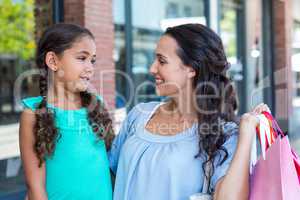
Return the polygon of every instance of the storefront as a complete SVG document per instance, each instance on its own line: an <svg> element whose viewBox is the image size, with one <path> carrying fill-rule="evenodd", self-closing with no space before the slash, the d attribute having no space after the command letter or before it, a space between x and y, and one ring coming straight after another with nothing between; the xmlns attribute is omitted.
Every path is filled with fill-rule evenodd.
<svg viewBox="0 0 300 200"><path fill-rule="evenodd" d="M296 9L300 7L300 0L293 0L292 3L293 10L292 31L292 45L291 43L292 51L291 49L292 55L291 59L292 69L292 76L293 80L292 87L292 107L290 120L289 125L290 125L289 129L291 134L290 134L293 141L293 145L294 145L298 152L300 152L300 14L298 9Z"/></svg>
<svg viewBox="0 0 300 200"><path fill-rule="evenodd" d="M33 27L25 34L28 41L28 46L33 51L36 45L30 46L46 27L53 23L62 21L81 24L92 30L96 37L99 56L96 76L103 77L103 70L110 73L96 83L102 87L99 91L109 103L111 109L128 106L128 110L136 103L162 99L155 95L154 81L148 71L154 57L154 52L158 39L168 26L183 23L200 23L205 24L217 32L222 38L227 56L231 66L228 74L234 82L237 91L239 102L239 113L243 113L262 101L267 103L278 117L285 130L289 130L290 137L293 145L300 154L300 140L297 132L300 128L300 40L300 18L299 14L300 0L293 0L293 22L291 52L278 53L280 49L286 50L289 45L289 39L281 35L280 29L289 31L288 26L283 26L280 20L289 21L289 18L280 19L286 14L281 14L280 6L286 6L285 2L278 0L174 0L116 0L112 1L96 0L90 0L88 6L80 0L49 1L43 0L25 0L11 0L12 4L30 3L27 11L31 17L28 22ZM20 163L18 145L18 120L21 107L15 100L15 85L17 78L22 80L19 89L20 97L38 95L38 77L33 65L33 54L29 55L3 53L0 48L0 190L0 200L21 199L25 192L24 179ZM293 77L293 93L292 100L285 99L285 94L278 93L279 89L273 85L279 81L278 74L279 65L286 66L283 70L288 73L288 58L291 59L292 69L289 77ZM26 70L26 78L20 77ZM285 45L280 46L281 39ZM281 62L282 56L285 60Z"/></svg>
<svg viewBox="0 0 300 200"><path fill-rule="evenodd" d="M25 191L25 183L23 171L19 157L18 134L18 124L21 108L20 103L16 101L16 96L21 97L38 95L38 72L34 68L34 56L36 45L36 36L40 35L46 27L55 22L61 20L59 16L59 1L44 1L22 0L20 1L0 1L1 9L0 17L1 19L1 31L3 30L0 37L0 99L0 199L10 200L11 199L24 199Z"/></svg>
<svg viewBox="0 0 300 200"><path fill-rule="evenodd" d="M113 9L115 29L115 46L114 55L116 70L116 89L117 95L116 99L117 107L125 106L126 103L131 106L139 102L155 100L159 98L155 94L155 89L153 85L153 80L148 71L151 64L153 62L156 43L166 27L172 24L195 22L206 23L205 10L206 4L204 0L190 0L186 1L174 0L166 0L162 1L156 0L152 1L134 0L130 1L116 0L113 5ZM125 72L129 76L124 75Z"/></svg>
<svg viewBox="0 0 300 200"><path fill-rule="evenodd" d="M160 99L155 94L155 89L153 83L153 79L148 71L154 57L154 51L157 41L167 26L184 23L200 23L208 25L218 33L223 40L228 59L231 64L230 75L236 84L240 101L245 103L245 84L244 86L246 61L245 48L245 28L244 24L245 10L245 5L243 1L230 0L216 1L218 0L209 1L205 0L189 1L170 0L145 2L143 1L129 1L115 0L113 6L115 30L115 44L114 57L116 69L116 90L117 94L116 101L116 106L119 107L125 106L126 102L131 106L139 102L155 100ZM240 103L240 112L245 111L247 107L244 103ZM127 86L130 85L135 88L134 92ZM123 72L129 75L129 77L124 76Z"/></svg>

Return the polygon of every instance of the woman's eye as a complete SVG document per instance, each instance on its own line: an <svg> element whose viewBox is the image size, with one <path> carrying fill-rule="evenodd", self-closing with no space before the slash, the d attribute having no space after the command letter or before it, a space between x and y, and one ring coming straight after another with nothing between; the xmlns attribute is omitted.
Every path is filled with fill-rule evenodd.
<svg viewBox="0 0 300 200"><path fill-rule="evenodd" d="M162 65L167 63L166 62L162 60L159 59L159 63Z"/></svg>

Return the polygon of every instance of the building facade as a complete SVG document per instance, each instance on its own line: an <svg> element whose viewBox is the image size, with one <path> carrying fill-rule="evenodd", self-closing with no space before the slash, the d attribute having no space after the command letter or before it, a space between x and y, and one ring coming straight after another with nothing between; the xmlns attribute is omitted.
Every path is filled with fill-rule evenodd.
<svg viewBox="0 0 300 200"><path fill-rule="evenodd" d="M14 0L8 1L0 0L0 6L4 9L20 6L34 17L28 19L27 23L31 24L33 28L23 34L27 36L26 44L34 50L35 46L30 44L38 39L45 28L55 23L63 22L80 24L90 29L95 34L97 50L97 64L93 84L99 93L103 95L108 108L112 110L124 107L129 109L136 103L162 99L155 95L154 81L148 72L150 66L154 58L154 50L158 39L168 26L184 23L202 23L210 27L220 35L223 41L228 59L231 64L229 75L234 82L238 94L240 114L245 112L260 102L264 102L269 105L284 131L288 131L293 146L300 152L300 124L300 16L298 11L300 7L300 0L154 0L150 1L142 0L35 0ZM0 195L0 199L22 199L25 193L24 177L19 157L18 140L18 120L21 109L20 101L21 97L38 95L38 73L35 69L32 55L25 56L14 49L5 52L8 48L0 48ZM10 17L8 23L18 23L16 18ZM0 36L0 46L7 44ZM4 20L4 15L0 15L0 20Z"/></svg>

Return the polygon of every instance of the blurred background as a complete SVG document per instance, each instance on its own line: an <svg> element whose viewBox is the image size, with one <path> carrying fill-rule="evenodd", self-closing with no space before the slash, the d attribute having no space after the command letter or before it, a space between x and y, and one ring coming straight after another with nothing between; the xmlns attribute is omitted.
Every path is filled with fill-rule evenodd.
<svg viewBox="0 0 300 200"><path fill-rule="evenodd" d="M284 131L288 132L293 147L300 153L300 6L300 0L150 0L0 0L0 200L18 200L24 198L25 188L21 162L19 158L18 135L18 124L21 108L19 98L38 95L38 73L35 69L34 56L37 41L44 30L52 24L62 22L74 23L82 25L88 28L95 34L97 49L97 61L96 72L93 84L98 92L102 94L110 110L130 109L136 103L161 99L156 96L152 78L147 71L153 60L155 45L160 36L167 27L184 23L201 23L210 27L218 33L222 38L231 67L229 73L236 87L239 101L239 113L244 113L258 103L264 102L269 105ZM124 74L128 75L133 82L128 81ZM134 92L129 86L133 86Z"/></svg>

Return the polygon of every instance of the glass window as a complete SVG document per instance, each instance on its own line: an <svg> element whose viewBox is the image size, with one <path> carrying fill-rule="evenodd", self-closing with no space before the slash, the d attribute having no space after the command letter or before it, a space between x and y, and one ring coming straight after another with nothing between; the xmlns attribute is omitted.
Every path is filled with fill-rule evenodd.
<svg viewBox="0 0 300 200"><path fill-rule="evenodd" d="M300 14L298 10L299 10L300 6L300 0L294 0L292 1L293 7L293 18L294 24L293 22L292 41L292 68L293 86L292 109L291 115L293 115L289 117L290 128L289 126L289 135L292 142L292 146L295 148L298 153L300 153L300 133L299 135L300 127Z"/></svg>
<svg viewBox="0 0 300 200"><path fill-rule="evenodd" d="M192 17L192 8L189 6L184 6L184 16L187 17Z"/></svg>
<svg viewBox="0 0 300 200"><path fill-rule="evenodd" d="M113 1L113 13L114 23L115 45L113 55L114 60L116 69L115 82L116 80L116 108L124 107L127 101L126 98L126 87L128 86L128 82L126 77L126 65L125 34L125 1L121 0L117 0Z"/></svg>
<svg viewBox="0 0 300 200"><path fill-rule="evenodd" d="M18 143L18 123L21 106L16 100L27 96L38 95L38 77L34 71L34 55L36 46L35 41L36 35L40 35L43 28L49 24L51 14L49 5L52 5L51 1L38 7L34 0L0 0L0 28L1 32L0 37L0 123L0 199L10 200L11 199L24 199L25 191L25 184L23 172L19 156ZM36 12L40 19L36 21L34 11Z"/></svg>
<svg viewBox="0 0 300 200"><path fill-rule="evenodd" d="M133 55L132 76L136 91L135 97L136 97L134 104L147 101L155 100L159 98L155 94L154 80L149 73L149 68L154 59L154 52L156 47L156 43L166 27L183 23L196 22L205 24L204 9L204 0L188 0L184 1L178 0L154 0L150 1L142 0L133 0L132 3L133 47Z"/></svg>
<svg viewBox="0 0 300 200"><path fill-rule="evenodd" d="M177 0L166 0L162 1L158 0L149 1L141 0L131 0L131 22L125 20L127 19L125 9L128 9L127 1L119 0L115 0L113 3L113 12L115 28L115 40L114 59L116 67L116 88L117 92L116 101L116 107L118 108L126 106L131 97L128 97L128 88L132 86L134 91L130 91L129 93L135 93L134 98L130 104L133 105L139 102L154 100L159 98L155 95L155 89L153 86L153 79L148 72L154 58L154 52L157 41L165 29L169 26L183 23L196 22L205 24L204 9L204 0L189 0L185 1ZM132 46L132 54L128 56L133 58L132 59L129 73L125 67L128 60L126 60L126 49L127 45ZM125 28L129 23L132 28L127 32ZM132 38L128 40L126 34L128 32ZM127 77L130 73L131 77Z"/></svg>
<svg viewBox="0 0 300 200"><path fill-rule="evenodd" d="M237 93L239 97L239 100L242 100L243 92L243 87L242 85L244 80L243 73L242 56L241 47L244 43L244 37L240 34L243 30L243 25L239 22L241 22L241 13L243 12L242 1L240 0L222 0L220 6L220 22L219 20L220 28L220 33L228 60L231 65L229 72L230 77L234 80L235 86L237 90ZM240 105L241 107L246 105Z"/></svg>
<svg viewBox="0 0 300 200"><path fill-rule="evenodd" d="M170 2L169 2L167 6L166 17L169 18L178 17L179 13L178 12L178 5L176 3Z"/></svg>
<svg viewBox="0 0 300 200"><path fill-rule="evenodd" d="M19 107L14 100L14 93L15 82L18 76L31 66L35 48L34 31L33 2L32 0L14 1L0 1L1 6L0 19L1 20L0 27L1 31L0 38L0 73L1 71L0 88L1 93L0 102L0 124L7 124L17 122ZM22 92L27 93L30 87L30 80L24 80L24 83Z"/></svg>
<svg viewBox="0 0 300 200"><path fill-rule="evenodd" d="M230 4L225 1L221 5L221 18L220 23L221 35L226 52L229 60L233 64L237 62L237 11L235 5Z"/></svg>

